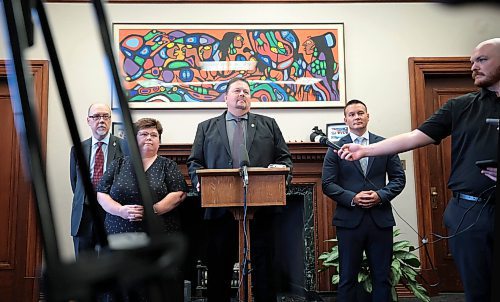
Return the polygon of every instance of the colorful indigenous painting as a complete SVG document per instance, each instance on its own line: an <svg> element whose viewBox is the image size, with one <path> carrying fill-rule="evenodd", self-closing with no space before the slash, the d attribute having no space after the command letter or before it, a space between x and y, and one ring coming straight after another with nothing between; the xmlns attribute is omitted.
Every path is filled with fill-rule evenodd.
<svg viewBox="0 0 500 302"><path fill-rule="evenodd" d="M250 82L252 97L252 107L263 108L344 107L345 101L344 43L343 24L276 24L272 25L228 24L222 25L202 24L113 24L114 37L117 48L118 63L126 95L130 108L218 108L225 107L224 99L227 81L235 77L243 77ZM119 103L114 99L113 104Z"/></svg>

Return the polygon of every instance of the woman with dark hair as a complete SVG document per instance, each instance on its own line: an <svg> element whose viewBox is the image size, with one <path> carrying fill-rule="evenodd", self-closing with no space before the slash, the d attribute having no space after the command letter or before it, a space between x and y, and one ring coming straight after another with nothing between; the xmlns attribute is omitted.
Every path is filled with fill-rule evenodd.
<svg viewBox="0 0 500 302"><path fill-rule="evenodd" d="M179 215L175 209L186 197L187 187L184 178L175 162L169 159L157 155L163 130L161 124L158 120L150 118L144 118L137 121L134 125L137 131L137 140L147 180L153 196L153 211L162 219L165 232L172 233L180 231ZM132 160L128 155L114 161L104 174L97 188L97 197L100 204L106 213L105 222L105 229L107 234L134 233L144 232L143 218L144 208L139 192ZM127 298L131 301L147 301L142 288L138 287L131 290L131 294Z"/></svg>
<svg viewBox="0 0 500 302"><path fill-rule="evenodd" d="M311 58L306 71L313 77L321 80L322 81L312 86L314 95L313 99L321 101L332 101L339 100L340 97L337 85L338 79L338 67L333 54L332 49L336 44L335 36L331 33L327 33L323 35L311 37L302 44L304 48L304 53L311 56Z"/></svg>

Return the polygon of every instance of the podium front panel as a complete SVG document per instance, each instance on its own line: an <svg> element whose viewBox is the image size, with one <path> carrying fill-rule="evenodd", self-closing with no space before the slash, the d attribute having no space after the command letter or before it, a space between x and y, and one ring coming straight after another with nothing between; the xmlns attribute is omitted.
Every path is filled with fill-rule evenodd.
<svg viewBox="0 0 500 302"><path fill-rule="evenodd" d="M243 207L244 190L242 178L236 168L235 173L231 173L231 170L226 170L216 174L204 174L201 178L201 197L202 207ZM249 169L249 176L247 196L247 206L282 206L286 204L286 190L285 173L276 173L276 171L271 171L271 173L263 173L264 169L255 170Z"/></svg>

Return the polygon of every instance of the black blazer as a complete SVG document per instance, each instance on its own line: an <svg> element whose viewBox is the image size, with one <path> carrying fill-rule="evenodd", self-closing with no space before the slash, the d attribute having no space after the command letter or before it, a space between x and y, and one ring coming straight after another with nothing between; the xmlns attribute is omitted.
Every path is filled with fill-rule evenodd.
<svg viewBox="0 0 500 302"><path fill-rule="evenodd" d="M86 199L86 195L82 178L79 171L79 166L77 162L74 146L72 146L70 153L70 181L73 193L73 198L71 218L71 235L76 237L80 226L83 210L83 206ZM108 168L111 164L113 160L123 156L127 151L126 142L118 137L111 135L110 138L108 147L106 167ZM88 160L87 164L90 164L90 159L92 147L92 137L82 142L82 146L85 158Z"/></svg>
<svg viewBox="0 0 500 302"><path fill-rule="evenodd" d="M198 181L196 170L205 168L210 169L223 169L232 168L232 160L226 126L225 115L227 111L221 115L202 122L198 126L195 138L190 155L187 161L188 171L194 188L196 188ZM252 167L266 167L270 164L283 164L292 169L292 163L291 156L287 145L277 124L273 118L251 113L248 113L247 132L247 138L246 145L248 150L250 165ZM220 209L210 208L205 211L205 219L212 219L220 217L225 213L226 209ZM291 178L291 172L288 179L288 183Z"/></svg>
<svg viewBox="0 0 500 302"><path fill-rule="evenodd" d="M396 225L392 212L390 201L396 197L404 188L406 183L405 174L398 155L389 155L385 156L369 157L366 178L363 173L359 161L349 161L340 159L338 155L329 147L324 160L322 176L322 186L324 194L334 200L337 204L333 220L333 225L349 228L357 227L361 221L362 216L367 212L371 214L375 223L380 227L388 227ZM372 190L377 192L381 199L381 204L368 209L355 206L351 206L351 201L357 193L366 190ZM369 132L369 143L375 143L384 139L383 138ZM339 146L348 143L353 143L349 134L339 140ZM389 181L386 184L386 174Z"/></svg>

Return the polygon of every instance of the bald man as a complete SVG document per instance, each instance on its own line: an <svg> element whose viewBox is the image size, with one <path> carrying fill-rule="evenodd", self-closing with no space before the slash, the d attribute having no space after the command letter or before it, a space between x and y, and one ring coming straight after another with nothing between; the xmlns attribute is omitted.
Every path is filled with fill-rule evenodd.
<svg viewBox="0 0 500 302"><path fill-rule="evenodd" d="M444 214L444 222L450 235L449 244L463 283L467 302L491 301L491 282L493 263L495 200L495 185L497 177L497 167L493 166L480 168L474 163L479 160L497 159L498 132L497 125L489 125L484 121L488 118L498 119L500 115L500 38L493 38L480 43L474 50L470 58L472 74L475 86L482 88L477 92L471 93L451 99L438 110L417 129L385 140L379 143L363 146L356 144L345 144L338 153L341 158L349 160L386 154L394 154L431 144L438 144L449 135L452 139L451 151L452 159L448 188L453 191L453 197L449 202Z"/></svg>
<svg viewBox="0 0 500 302"><path fill-rule="evenodd" d="M104 172L114 159L123 156L126 149L125 141L108 133L111 125L111 110L108 105L96 103L89 107L86 120L92 133L91 137L82 142L82 146L84 154L88 161L91 177L94 178L95 159L95 155L98 149L99 143L101 143L101 149L103 153L103 167L102 172ZM82 251L95 252L97 243L93 219L88 206L86 194L83 183L83 179L78 170L79 166L76 157L75 148L73 146L70 152L70 181L73 193L73 199L71 219L71 234L73 238L75 254L77 258Z"/></svg>

